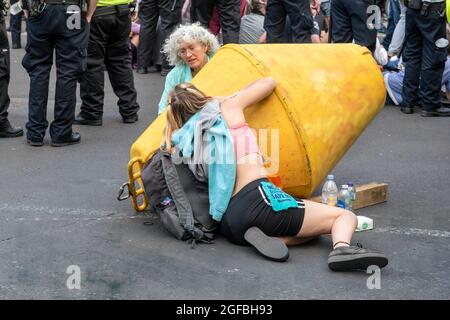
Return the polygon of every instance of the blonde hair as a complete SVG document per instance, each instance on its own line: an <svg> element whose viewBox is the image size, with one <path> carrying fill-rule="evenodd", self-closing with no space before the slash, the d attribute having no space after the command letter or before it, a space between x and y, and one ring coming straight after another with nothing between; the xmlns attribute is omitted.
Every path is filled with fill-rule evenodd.
<svg viewBox="0 0 450 320"><path fill-rule="evenodd" d="M181 57L179 53L179 45L184 42L188 43L192 43L196 40L207 47L206 55L210 56L214 55L220 47L217 38L210 32L205 28L200 25L200 23L193 23L195 24L180 25L169 37L165 42L164 46L162 51L167 55L167 59L171 65L177 65L183 63L183 59Z"/></svg>
<svg viewBox="0 0 450 320"><path fill-rule="evenodd" d="M169 102L167 110L167 122L165 130L165 134L166 150L171 153L172 149L171 139L174 131L181 128L193 115L203 108L205 104L212 100L212 97L206 95L192 84L190 83L184 83L176 86L169 94Z"/></svg>

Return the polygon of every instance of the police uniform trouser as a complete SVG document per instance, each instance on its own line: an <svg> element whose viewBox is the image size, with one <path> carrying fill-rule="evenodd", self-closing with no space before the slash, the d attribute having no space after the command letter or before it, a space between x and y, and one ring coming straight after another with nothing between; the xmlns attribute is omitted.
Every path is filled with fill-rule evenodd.
<svg viewBox="0 0 450 320"><path fill-rule="evenodd" d="M9 45L3 15L0 10L0 129L7 125L8 109L10 102L8 92L8 88L10 77L10 68Z"/></svg>
<svg viewBox="0 0 450 320"><path fill-rule="evenodd" d="M21 12L15 15L10 15L10 25L11 33L12 43L16 45L20 45L21 43L21 34L22 24L23 12ZM16 3L20 0L12 0L10 1L11 5Z"/></svg>
<svg viewBox="0 0 450 320"><path fill-rule="evenodd" d="M377 31L375 27L375 16L372 17L373 25L371 29L367 26L374 11L368 11L368 7L375 4L375 0L332 0L331 5L331 41L337 43L350 43L354 40L356 44L367 47L373 53L376 48Z"/></svg>
<svg viewBox="0 0 450 320"><path fill-rule="evenodd" d="M137 51L137 62L140 67L146 67L150 66L152 59L154 50L160 50L161 48L154 46L157 44L156 37L157 37L156 30L158 21L158 17L160 17L160 25L163 41L168 37L177 25L181 23L181 12L184 1L180 0L142 0L139 5L139 18L141 25L139 37L139 43ZM166 69L169 67L165 56L163 54L162 61L162 67Z"/></svg>
<svg viewBox="0 0 450 320"><path fill-rule="evenodd" d="M209 24L212 18L214 6L217 6L222 34L224 44L233 43L239 43L240 19L241 19L240 12L241 0L192 0L190 13L191 15L191 20L200 22L204 27L209 28Z"/></svg>
<svg viewBox="0 0 450 320"><path fill-rule="evenodd" d="M67 5L46 5L44 10L39 15L28 18L28 36L25 56L22 62L30 77L29 106L29 115L27 125L27 139L40 141L43 139L48 123L46 118L49 87L49 77L53 62L53 55L54 49L56 56L56 67L57 73L54 112L54 120L50 127L50 135L54 141L67 139L71 136L76 104L76 93L77 83L81 75L86 69L86 62L89 27L84 17L67 13Z"/></svg>
<svg viewBox="0 0 450 320"><path fill-rule="evenodd" d="M311 43L311 31L314 26L310 8L310 0L268 0L267 5L267 12L264 23L264 27L267 32L267 43L281 43L286 42L285 37L286 16L289 16L289 20L291 24L292 41L296 43Z"/></svg>
<svg viewBox="0 0 450 320"><path fill-rule="evenodd" d="M131 23L128 6L125 6L127 10L121 10L115 13L97 16L96 17L95 13L90 25L90 33L88 49L87 69L81 78L80 87L80 93L82 101L81 110L81 114L84 118L93 120L102 118L104 99L104 76L103 65L105 65L107 70L112 87L119 99L118 103L120 115L124 118L134 117L139 109L131 66L131 60L128 47L131 28Z"/></svg>
<svg viewBox="0 0 450 320"><path fill-rule="evenodd" d="M426 16L421 15L420 10L408 8L406 15L406 30L403 57L405 68L405 73L402 96L403 98L403 106L410 107L421 105L422 109L426 111L432 111L440 107L441 103L440 98L441 83L447 55L447 47L440 48L436 45L436 41L440 39L445 41L446 37L446 22L445 17L441 17L438 12L431 12Z"/></svg>

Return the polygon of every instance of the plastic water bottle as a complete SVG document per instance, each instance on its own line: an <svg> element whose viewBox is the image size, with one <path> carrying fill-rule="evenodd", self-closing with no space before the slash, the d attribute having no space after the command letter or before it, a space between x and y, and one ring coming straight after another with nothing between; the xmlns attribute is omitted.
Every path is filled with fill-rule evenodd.
<svg viewBox="0 0 450 320"><path fill-rule="evenodd" d="M350 197L349 207L347 209L351 211L353 211L354 206L356 201L356 189L353 183L348 183L348 190Z"/></svg>
<svg viewBox="0 0 450 320"><path fill-rule="evenodd" d="M339 194L337 204L337 206L344 209L348 209L350 205L350 195L348 189L348 185L342 185Z"/></svg>
<svg viewBox="0 0 450 320"><path fill-rule="evenodd" d="M357 226L356 231L364 231L373 229L373 220L370 218L363 216L357 216L357 220L358 222Z"/></svg>
<svg viewBox="0 0 450 320"><path fill-rule="evenodd" d="M332 206L336 206L337 202L338 193L338 189L336 184L334 180L334 175L331 174L327 176L327 180L323 186L322 191L322 203Z"/></svg>
<svg viewBox="0 0 450 320"><path fill-rule="evenodd" d="M17 2L12 5L11 5L10 9L10 13L11 15L15 15L21 12L22 11L22 7L20 3L20 2L21 1Z"/></svg>

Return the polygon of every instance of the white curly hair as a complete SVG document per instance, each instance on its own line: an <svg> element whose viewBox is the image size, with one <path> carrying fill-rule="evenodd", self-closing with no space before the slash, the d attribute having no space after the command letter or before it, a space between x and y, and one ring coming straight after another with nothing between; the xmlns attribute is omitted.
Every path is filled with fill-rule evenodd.
<svg viewBox="0 0 450 320"><path fill-rule="evenodd" d="M218 50L220 46L218 40L213 34L203 27L198 23L181 25L175 29L175 30L169 37L165 42L163 47L163 51L166 55L168 60L171 65L177 65L183 63L183 61L179 53L179 45L184 42L191 43L196 40L202 44L206 45L208 49L206 53L208 56L212 56Z"/></svg>

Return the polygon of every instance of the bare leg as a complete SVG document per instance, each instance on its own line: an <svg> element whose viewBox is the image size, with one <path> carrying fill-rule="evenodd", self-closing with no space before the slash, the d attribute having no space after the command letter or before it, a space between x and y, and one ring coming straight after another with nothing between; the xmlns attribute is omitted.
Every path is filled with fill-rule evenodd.
<svg viewBox="0 0 450 320"><path fill-rule="evenodd" d="M323 234L330 234L331 232L333 244L335 244L340 241L347 243L350 243L352 237L357 225L357 220L355 215L351 212L347 210L318 203L312 201L304 200L305 204L305 215L302 228L297 236L293 237L280 237L288 246L297 245L303 243ZM335 248L347 245L343 243L338 243Z"/></svg>

